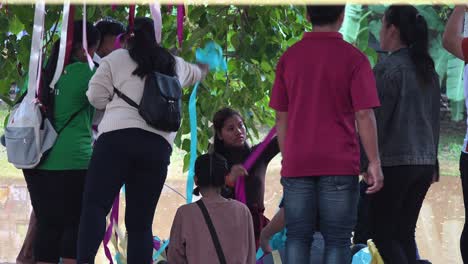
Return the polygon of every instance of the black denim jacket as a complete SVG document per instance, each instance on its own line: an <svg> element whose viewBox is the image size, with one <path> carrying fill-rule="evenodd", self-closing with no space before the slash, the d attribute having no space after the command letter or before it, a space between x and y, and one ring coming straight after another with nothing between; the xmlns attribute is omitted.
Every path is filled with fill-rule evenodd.
<svg viewBox="0 0 468 264"><path fill-rule="evenodd" d="M418 80L415 67L411 59L409 49L400 49L385 58L375 66L374 70L381 106L375 110L378 130L378 138L380 155L382 166L419 165L437 165L437 159L440 124L440 87L437 73L434 70L432 83L423 84ZM366 157L362 165L366 166Z"/></svg>

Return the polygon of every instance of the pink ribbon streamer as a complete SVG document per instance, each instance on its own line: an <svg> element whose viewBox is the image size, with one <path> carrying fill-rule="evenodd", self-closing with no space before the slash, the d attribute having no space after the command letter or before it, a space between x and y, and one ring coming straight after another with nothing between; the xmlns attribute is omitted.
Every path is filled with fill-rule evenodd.
<svg viewBox="0 0 468 264"><path fill-rule="evenodd" d="M82 36L83 34L82 45L86 55L88 64L90 68L90 70L93 70L95 65L88 51L87 34L86 21L87 17L86 16L86 5L84 2L83 7L83 17L82 22L83 20L83 24L82 28L83 28Z"/></svg>
<svg viewBox="0 0 468 264"><path fill-rule="evenodd" d="M184 26L183 23L184 23L185 11L184 5L178 5L177 8L177 32L179 47L180 48L182 47L183 35Z"/></svg>
<svg viewBox="0 0 468 264"><path fill-rule="evenodd" d="M115 49L119 49L122 48L121 45L121 37L125 34L123 33L122 33L118 35L115 40L114 45Z"/></svg>
<svg viewBox="0 0 468 264"><path fill-rule="evenodd" d="M244 163L243 165L244 167L247 171L251 169L255 163L255 162L260 156L268 145L272 140L276 134L276 127L273 127L265 138L256 149L252 152ZM243 177L239 177L236 182L235 189L235 194L236 200L237 200L245 204L246 203L245 182L245 178Z"/></svg>
<svg viewBox="0 0 468 264"><path fill-rule="evenodd" d="M160 44L161 42L161 37L162 29L161 31L162 23L162 18L160 9L160 5L158 1L156 0L153 2L155 3L150 4L150 10L154 23L155 37L157 44Z"/></svg>

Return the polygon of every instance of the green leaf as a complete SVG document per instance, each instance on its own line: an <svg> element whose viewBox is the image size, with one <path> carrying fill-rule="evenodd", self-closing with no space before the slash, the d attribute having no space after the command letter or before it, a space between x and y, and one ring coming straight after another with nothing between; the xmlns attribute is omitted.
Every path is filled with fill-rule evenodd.
<svg viewBox="0 0 468 264"><path fill-rule="evenodd" d="M368 46L364 52L367 56L372 67L374 67L376 64L378 59L378 55L376 51L373 49L369 47Z"/></svg>
<svg viewBox="0 0 468 264"><path fill-rule="evenodd" d="M464 67L464 62L450 54L449 55L447 66L447 96L450 100L457 101L463 100L464 98L463 80L462 79Z"/></svg>
<svg viewBox="0 0 468 264"><path fill-rule="evenodd" d="M190 153L187 153L184 155L183 170L184 173L188 171L190 163Z"/></svg>
<svg viewBox="0 0 468 264"><path fill-rule="evenodd" d="M191 140L187 138L185 139L184 139L182 143L182 147L181 148L186 151L189 152L190 150L190 146Z"/></svg>
<svg viewBox="0 0 468 264"><path fill-rule="evenodd" d="M382 24L381 20L374 20L369 23L369 30L374 37L378 40L380 39L380 30L382 26Z"/></svg>
<svg viewBox="0 0 468 264"><path fill-rule="evenodd" d="M9 31L14 34L16 35L23 31L24 29L24 24L19 20L17 16L15 16L10 20L9 27Z"/></svg>
<svg viewBox="0 0 468 264"><path fill-rule="evenodd" d="M377 14L382 15L384 14L387 7L384 5L370 5L369 4L368 9Z"/></svg>
<svg viewBox="0 0 468 264"><path fill-rule="evenodd" d="M430 29L438 31L443 31L444 29L444 24L436 11L433 6L427 5L418 5L416 7L421 15L424 17Z"/></svg>
<svg viewBox="0 0 468 264"><path fill-rule="evenodd" d="M361 17L363 14L363 9L362 5L358 5L350 4L351 5L347 5L346 4L344 21L340 31L343 35L344 40L345 40L350 43L354 43L356 41L360 27L360 21Z"/></svg>
<svg viewBox="0 0 468 264"><path fill-rule="evenodd" d="M9 27L9 23L7 18L2 16L1 18L0 16L0 31L1 33L6 35L6 34L8 31Z"/></svg>

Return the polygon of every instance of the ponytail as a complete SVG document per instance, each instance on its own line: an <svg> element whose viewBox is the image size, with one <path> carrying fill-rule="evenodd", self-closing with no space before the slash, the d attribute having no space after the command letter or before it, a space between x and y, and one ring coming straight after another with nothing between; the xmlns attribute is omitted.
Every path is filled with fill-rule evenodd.
<svg viewBox="0 0 468 264"><path fill-rule="evenodd" d="M143 78L147 75L153 72L157 72L171 76L176 76L175 65L175 58L165 49L158 45L156 41L154 28L152 19L144 17L139 17L135 19L133 32L127 29L127 34L131 35L128 40L129 52L131 58L137 63L137 67L133 72L133 74Z"/></svg>
<svg viewBox="0 0 468 264"><path fill-rule="evenodd" d="M410 5L400 6L396 5L392 5L385 11L385 19L388 25L393 25L400 30L400 38L403 43L408 46L410 52L410 56L415 66L418 78L422 83L426 84L431 82L435 71L434 62L429 53L429 45L428 26L424 17L420 15L415 7Z"/></svg>

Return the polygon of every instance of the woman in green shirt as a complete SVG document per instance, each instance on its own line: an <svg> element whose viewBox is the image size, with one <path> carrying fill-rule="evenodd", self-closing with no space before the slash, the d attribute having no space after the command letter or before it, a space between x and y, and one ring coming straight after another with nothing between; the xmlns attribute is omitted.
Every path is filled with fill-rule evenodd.
<svg viewBox="0 0 468 264"><path fill-rule="evenodd" d="M60 132L54 146L43 160L39 166L32 170L23 170L30 194L33 208L37 218L37 232L34 244L35 261L39 263L58 263L62 258L62 263L76 263L76 246L78 229L81 210L81 204L85 178L92 151L92 130L91 126L94 110L87 100L86 94L88 83L94 72L88 65L85 52L82 45L82 21L76 21L74 25L73 42L70 64L66 65L62 74L55 86L54 90L49 88L57 63L60 40L55 43L43 75L44 87L41 97L50 93L53 104L43 102L50 111L55 129ZM88 51L92 57L101 39L99 32L92 24L87 23L87 33Z"/></svg>

